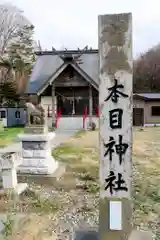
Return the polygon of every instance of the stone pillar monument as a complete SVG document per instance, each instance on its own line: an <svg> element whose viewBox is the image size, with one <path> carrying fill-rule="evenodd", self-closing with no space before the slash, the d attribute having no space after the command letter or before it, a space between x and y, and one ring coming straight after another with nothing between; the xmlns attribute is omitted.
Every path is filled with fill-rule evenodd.
<svg viewBox="0 0 160 240"><path fill-rule="evenodd" d="M129 240L152 239L147 233L132 231L132 158L132 89L133 79L132 66L133 62L132 53L132 13L125 13L123 14L119 14L103 15L99 16L99 77L100 81L99 92L100 116L100 199L100 213L99 236L100 240Z"/></svg>
<svg viewBox="0 0 160 240"><path fill-rule="evenodd" d="M58 166L58 162L56 162L52 156L51 145L52 140L55 136L55 132L48 132L47 119L45 115L45 111L42 105L34 103L29 102L27 104L26 102L27 110L27 122L25 127L24 134L19 134L18 136L22 143L22 164L18 167L18 171L19 173L42 174L51 174L56 170Z"/></svg>
<svg viewBox="0 0 160 240"><path fill-rule="evenodd" d="M87 240L91 239L100 240L152 240L151 233L134 230L132 228L132 80L133 76L132 69L132 65L133 61L132 56L132 14L128 13L121 14L101 15L98 20L99 26L99 92L100 128L99 134L100 146L100 218L98 231L94 230L82 231L77 232L75 240Z"/></svg>

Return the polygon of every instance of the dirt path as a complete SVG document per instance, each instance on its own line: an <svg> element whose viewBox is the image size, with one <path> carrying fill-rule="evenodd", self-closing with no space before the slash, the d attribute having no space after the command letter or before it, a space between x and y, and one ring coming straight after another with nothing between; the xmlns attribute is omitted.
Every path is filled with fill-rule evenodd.
<svg viewBox="0 0 160 240"><path fill-rule="evenodd" d="M43 230L47 227L47 223L49 223L49 217L43 216L33 215L31 214L28 218L28 220L26 224L17 232L12 235L9 239L10 240L33 240L37 239L38 240L42 240L43 234ZM41 237L40 235L41 233Z"/></svg>

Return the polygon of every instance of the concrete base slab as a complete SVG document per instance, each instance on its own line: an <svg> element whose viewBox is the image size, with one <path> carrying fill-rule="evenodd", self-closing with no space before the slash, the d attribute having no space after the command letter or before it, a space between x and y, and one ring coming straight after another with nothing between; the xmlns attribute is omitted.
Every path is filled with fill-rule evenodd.
<svg viewBox="0 0 160 240"><path fill-rule="evenodd" d="M28 188L28 184L26 183L18 183L14 189L0 189L0 195L9 195L7 194L19 195L23 192Z"/></svg>
<svg viewBox="0 0 160 240"><path fill-rule="evenodd" d="M58 168L51 174L50 175L46 174L28 174L18 173L17 176L19 182L24 182L31 183L33 182L37 184L41 184L45 185L43 184L49 185L53 184L53 183L61 178L65 172L66 168L66 166L67 165L59 163Z"/></svg>
<svg viewBox="0 0 160 240"><path fill-rule="evenodd" d="M45 160L43 163L44 166L40 166L39 162L38 164L32 160L34 160L34 159L25 161L26 159L23 160L23 164L18 166L17 169L17 173L26 174L33 174L37 175L35 174L43 175L47 174L49 175L54 173L58 168L59 163L56 161L51 157L50 157L46 159ZM27 164L24 163L28 162L27 163Z"/></svg>
<svg viewBox="0 0 160 240"><path fill-rule="evenodd" d="M73 235L71 240L100 240L100 238L98 230L94 229L89 229L87 230L80 230L76 231L74 237ZM152 240L152 234L151 232L147 232L143 231L133 230L131 233L131 234L128 240Z"/></svg>
<svg viewBox="0 0 160 240"><path fill-rule="evenodd" d="M75 233L71 240L100 240L98 229L82 229L84 230L79 230L75 231Z"/></svg>

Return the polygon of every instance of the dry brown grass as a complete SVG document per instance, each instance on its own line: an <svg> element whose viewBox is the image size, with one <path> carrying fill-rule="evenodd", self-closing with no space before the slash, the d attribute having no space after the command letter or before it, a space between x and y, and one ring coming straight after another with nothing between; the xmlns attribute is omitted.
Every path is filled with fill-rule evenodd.
<svg viewBox="0 0 160 240"><path fill-rule="evenodd" d="M22 228L17 232L12 235L8 240L40 240L44 240L44 238L41 238L42 234L44 237L43 231L45 226L49 223L49 219L44 216L36 215L32 214L28 219L27 223L25 224L24 224L23 228ZM46 239L47 240L47 236L45 239ZM41 232L40 230L41 228Z"/></svg>
<svg viewBox="0 0 160 240"><path fill-rule="evenodd" d="M160 180L160 128L157 127L153 128L145 128L144 131L138 131L138 128L134 133L133 153L134 175L134 189L133 193L134 201L134 219L135 225L140 226L144 229L149 228L153 230L156 234L158 239L160 239L160 186L159 188Z"/></svg>
<svg viewBox="0 0 160 240"><path fill-rule="evenodd" d="M144 229L151 229L156 235L156 240L160 239L160 164L160 128L156 127L157 128L147 128L141 131L138 128L134 129L133 138L133 163L134 179L133 198L134 208L133 217L134 225ZM93 195L99 191L99 173L98 175L99 167L99 155L98 151L99 145L99 137L97 131L91 132L82 132L71 139L56 149L53 154L55 158L67 164L67 170L65 176L56 184L57 190L62 188L68 191L78 189L76 182L76 179L82 180L85 184L82 185L84 192L88 192ZM22 236L24 240L29 240L33 238L27 238L27 234ZM27 231L33 231L29 227Z"/></svg>
<svg viewBox="0 0 160 240"><path fill-rule="evenodd" d="M135 128L133 134L133 171L134 175L133 184L133 194L134 212L133 217L134 225L143 229L151 229L157 236L158 240L160 237L160 170L160 128L156 127L154 128L146 128L143 130L138 129L140 128ZM81 137L72 138L64 145L57 149L56 156L61 160L69 163L69 167L80 179L88 181L90 183L88 187L91 192L98 191L98 187L94 186L96 178L98 180L99 163L98 160L99 156L98 152L99 144L99 136L98 131L92 131L94 132L81 133ZM66 186L68 181L65 181Z"/></svg>
<svg viewBox="0 0 160 240"><path fill-rule="evenodd" d="M77 138L74 137L69 139L68 144L71 144L76 147L83 148L96 148L96 150L99 146L99 136L98 131L91 131L87 132L82 132L79 138L75 137Z"/></svg>

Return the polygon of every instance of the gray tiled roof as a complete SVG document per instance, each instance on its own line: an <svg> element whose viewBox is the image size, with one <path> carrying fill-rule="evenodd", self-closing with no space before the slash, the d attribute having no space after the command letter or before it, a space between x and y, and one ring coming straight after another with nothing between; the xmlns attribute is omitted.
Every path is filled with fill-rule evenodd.
<svg viewBox="0 0 160 240"><path fill-rule="evenodd" d="M156 99L160 99L160 93L136 93L135 95L148 99L154 99L152 100Z"/></svg>
<svg viewBox="0 0 160 240"><path fill-rule="evenodd" d="M92 78L97 85L99 85L98 68L98 53L94 53L89 54L83 54L81 57L83 63L79 65L82 70L91 78Z"/></svg>
<svg viewBox="0 0 160 240"><path fill-rule="evenodd" d="M27 87L26 93L37 93L38 91L51 77L61 66L63 64L63 60L57 55L40 55L42 56L38 56L35 66L34 65L33 70L31 76L29 80L29 83Z"/></svg>
<svg viewBox="0 0 160 240"><path fill-rule="evenodd" d="M58 56L60 55L55 55L52 53L42 53L44 54L38 56L37 59L36 63L33 69L26 92L31 94L33 93L37 93L43 86L56 72L62 65L65 62ZM89 78L93 80L97 86L99 85L98 68L98 63L99 59L98 55L98 51L94 50L91 52L82 54L79 58L83 61L82 62L79 66L83 72L89 76ZM136 95L143 98L152 100L153 99L160 99L160 93L137 93ZM74 50L72 54L74 56L78 54ZM66 54L65 51L64 54Z"/></svg>
<svg viewBox="0 0 160 240"><path fill-rule="evenodd" d="M32 72L30 79L29 78L29 83L27 87L26 93L31 93L29 94L37 93L42 87L56 72L62 65L64 62L58 55L48 54L46 52L46 56L45 54L37 56L37 60ZM95 82L98 86L98 53L94 52L95 53L90 52L92 53L85 53L81 55L80 59L82 60L82 64L79 64L79 67ZM76 55L78 54L74 54L72 55Z"/></svg>

